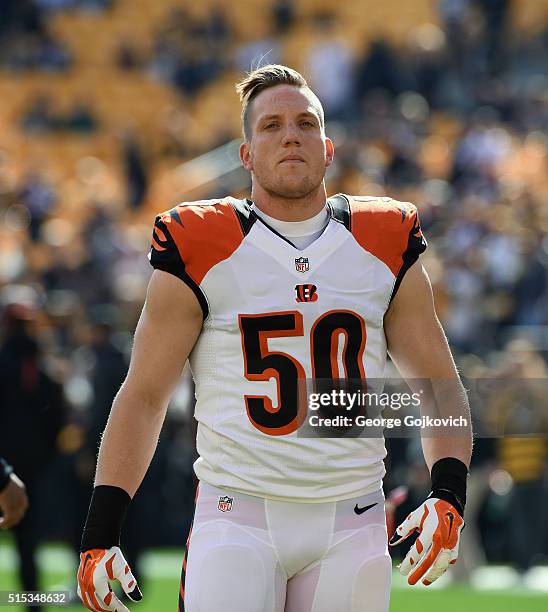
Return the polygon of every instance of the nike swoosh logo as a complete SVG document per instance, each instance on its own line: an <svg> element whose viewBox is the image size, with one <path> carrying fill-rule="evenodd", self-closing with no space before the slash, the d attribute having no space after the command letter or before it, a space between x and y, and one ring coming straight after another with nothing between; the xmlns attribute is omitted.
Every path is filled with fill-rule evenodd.
<svg viewBox="0 0 548 612"><path fill-rule="evenodd" d="M449 534L451 533L452 527L453 525L454 517L452 513L449 512L445 515L449 517L450 524L449 529Z"/></svg>
<svg viewBox="0 0 548 612"><path fill-rule="evenodd" d="M84 561L84 565L83 565L81 574L83 577L85 569L88 561L91 560L92 557L90 553L88 553L85 558Z"/></svg>
<svg viewBox="0 0 548 612"><path fill-rule="evenodd" d="M377 502L366 506L365 506L361 508L358 507L358 504L355 505L354 511L357 515L361 515L362 514L373 507L379 504Z"/></svg>

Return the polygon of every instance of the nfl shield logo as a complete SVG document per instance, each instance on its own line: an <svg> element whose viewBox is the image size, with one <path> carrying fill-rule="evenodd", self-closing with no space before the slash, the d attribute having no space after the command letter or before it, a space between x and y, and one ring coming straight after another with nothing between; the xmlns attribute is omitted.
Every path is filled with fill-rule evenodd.
<svg viewBox="0 0 548 612"><path fill-rule="evenodd" d="M220 496L218 502L218 509L222 512L227 512L231 511L233 502L233 498L226 496Z"/></svg>
<svg viewBox="0 0 548 612"><path fill-rule="evenodd" d="M303 273L309 271L309 262L308 258L301 257L295 259L295 266L297 271Z"/></svg>

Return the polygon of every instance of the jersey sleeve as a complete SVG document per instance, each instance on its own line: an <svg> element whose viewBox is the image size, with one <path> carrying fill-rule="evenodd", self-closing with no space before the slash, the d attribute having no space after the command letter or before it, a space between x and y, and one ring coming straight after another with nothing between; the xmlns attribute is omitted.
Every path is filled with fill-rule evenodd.
<svg viewBox="0 0 548 612"><path fill-rule="evenodd" d="M391 301L396 293L407 270L417 261L419 257L427 248L427 243L422 231L417 208L410 203L406 203L406 207L401 208L403 217L405 210L405 215L407 219L402 220L405 226L404 235L407 230L407 234L403 241L404 249L402 255L402 263L398 273L392 294Z"/></svg>
<svg viewBox="0 0 548 612"><path fill-rule="evenodd" d="M175 239L186 241L185 232L176 230L178 225L182 230L181 220L177 208L161 214L156 217L153 229L150 251L148 257L151 264L154 268L171 274L184 281L194 293L199 301L205 319L208 314L208 303L204 293L197 282L187 271L187 263L183 258L182 250ZM187 248L186 257L188 261L192 251Z"/></svg>
<svg viewBox="0 0 548 612"><path fill-rule="evenodd" d="M358 243L366 250L382 261L391 271L395 278L391 301L395 295L407 271L427 248L427 243L422 233L417 208L413 204L406 202L401 202L387 198L365 198L353 197L350 204L351 212L351 230Z"/></svg>
<svg viewBox="0 0 548 612"><path fill-rule="evenodd" d="M245 233L233 200L229 198L221 201L206 201L179 205L172 209L157 216L155 221L149 258L151 265L155 268L172 274L187 284L195 294L202 308L205 320L209 313L209 307L204 284L204 280L211 269L231 256L241 243Z"/></svg>

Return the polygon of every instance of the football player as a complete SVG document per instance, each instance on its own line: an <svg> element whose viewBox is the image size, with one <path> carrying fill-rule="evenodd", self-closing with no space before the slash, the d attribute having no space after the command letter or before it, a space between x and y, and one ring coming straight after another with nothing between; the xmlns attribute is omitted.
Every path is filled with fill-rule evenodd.
<svg viewBox="0 0 548 612"><path fill-rule="evenodd" d="M435 309L429 279L418 259L426 247L415 206L385 198L337 195L327 199L324 177L334 158L334 145L326 135L322 105L299 73L282 65L268 65L251 72L236 86L241 98L244 138L239 157L253 179L250 199L226 198L182 204L156 217L150 259L154 270L136 332L129 374L114 402L101 444L93 494L82 539L78 580L80 596L90 610L127 610L111 590L110 581L117 579L131 600L142 596L118 544L124 516L154 454L169 399L188 357L196 385L197 450L195 471L199 479L193 528L188 538L180 589L179 610L207 612L387 612L391 572L382 486L385 450L383 436L325 437L298 435L305 418L300 400L303 380L382 379L388 353L404 378L432 381L432 396L442 414L468 419L468 404ZM470 426L458 435L423 437L424 456L432 477L432 494L397 529L391 542L396 544L416 532L420 535L399 568L411 582L433 583L456 558L466 496L466 480L471 451Z"/></svg>

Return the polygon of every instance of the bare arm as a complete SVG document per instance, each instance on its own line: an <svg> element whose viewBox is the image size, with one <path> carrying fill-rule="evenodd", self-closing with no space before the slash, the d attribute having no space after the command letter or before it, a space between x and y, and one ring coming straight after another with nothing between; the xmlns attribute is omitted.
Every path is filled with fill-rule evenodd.
<svg viewBox="0 0 548 612"><path fill-rule="evenodd" d="M472 449L472 437L469 410L465 392L459 377L444 333L435 311L431 286L427 273L418 261L407 272L385 316L384 323L389 353L400 373L413 387L413 379L427 379L431 382L437 410L440 416L466 417L469 428L459 428L455 436L448 436L446 431L441 437L429 436L422 436L422 443L425 459L429 469L439 458L454 457L469 466Z"/></svg>
<svg viewBox="0 0 548 612"><path fill-rule="evenodd" d="M149 283L145 304L136 330L129 372L115 399L101 443L94 485L110 485L120 487L133 497L143 479L155 451L170 397L177 383L184 365L201 331L203 318L201 308L194 294L181 280L166 272L155 270Z"/></svg>

